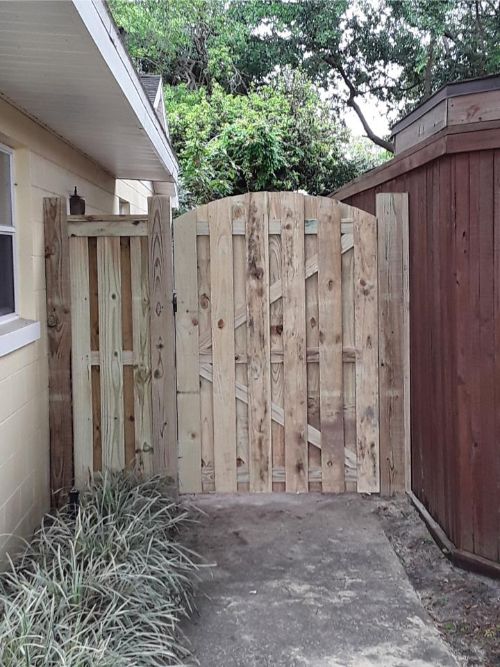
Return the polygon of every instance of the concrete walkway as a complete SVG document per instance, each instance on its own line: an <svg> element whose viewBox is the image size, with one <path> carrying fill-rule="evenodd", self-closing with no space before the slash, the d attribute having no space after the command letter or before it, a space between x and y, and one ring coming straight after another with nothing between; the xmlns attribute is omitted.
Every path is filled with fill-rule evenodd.
<svg viewBox="0 0 500 667"><path fill-rule="evenodd" d="M212 571L205 571L198 598L199 613L183 628L202 667L291 667L304 665L318 667L444 667L458 664L430 621L379 524L371 503L359 496L281 495L199 496L193 502L206 513L192 535L191 545L209 561L218 564Z"/></svg>

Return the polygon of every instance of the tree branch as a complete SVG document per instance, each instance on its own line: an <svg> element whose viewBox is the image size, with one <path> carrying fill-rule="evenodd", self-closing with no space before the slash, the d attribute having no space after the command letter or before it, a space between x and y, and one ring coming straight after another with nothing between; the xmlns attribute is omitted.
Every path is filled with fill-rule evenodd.
<svg viewBox="0 0 500 667"><path fill-rule="evenodd" d="M349 90L349 97L346 104L351 107L355 112L360 120L368 138L374 143L391 153L394 153L394 146L391 142L380 137L372 130L355 98L360 94L354 85L350 80L341 64L328 59L330 61L329 64L337 70Z"/></svg>
<svg viewBox="0 0 500 667"><path fill-rule="evenodd" d="M384 139L375 134L369 125L362 111L356 101L354 97L350 97L347 102L347 105L351 107L356 113L362 124L367 136L372 142L386 150L391 153L394 153L394 146L391 142Z"/></svg>

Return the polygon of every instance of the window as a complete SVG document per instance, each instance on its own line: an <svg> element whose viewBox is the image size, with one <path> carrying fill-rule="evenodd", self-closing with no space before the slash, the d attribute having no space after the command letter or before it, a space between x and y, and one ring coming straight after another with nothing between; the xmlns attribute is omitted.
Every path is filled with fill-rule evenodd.
<svg viewBox="0 0 500 667"><path fill-rule="evenodd" d="M0 145L0 322L12 317L16 313L15 282L15 231L13 215L13 198L12 155L11 151Z"/></svg>

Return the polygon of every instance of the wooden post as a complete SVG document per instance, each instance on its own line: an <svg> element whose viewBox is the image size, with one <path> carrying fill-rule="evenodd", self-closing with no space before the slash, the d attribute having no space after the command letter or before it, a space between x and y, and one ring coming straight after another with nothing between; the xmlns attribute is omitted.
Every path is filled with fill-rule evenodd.
<svg viewBox="0 0 500 667"><path fill-rule="evenodd" d="M379 321L380 459L381 493L387 495L405 491L410 486L409 379L409 289L408 260L408 194L383 194L376 196L376 212L378 223Z"/></svg>
<svg viewBox="0 0 500 667"><path fill-rule="evenodd" d="M152 376L151 388L152 392L153 465L154 473L166 473L173 479L176 489L178 485L176 386L175 351L175 328L173 306L173 264L171 234L171 214L170 197L154 196L148 199L148 230L149 264L151 360Z"/></svg>
<svg viewBox="0 0 500 667"><path fill-rule="evenodd" d="M69 243L66 226L66 201L62 198L44 198L43 208L44 212L46 291L48 340L50 459L50 481L53 504L59 505L73 483L73 436L72 413L71 346L70 277L70 262Z"/></svg>

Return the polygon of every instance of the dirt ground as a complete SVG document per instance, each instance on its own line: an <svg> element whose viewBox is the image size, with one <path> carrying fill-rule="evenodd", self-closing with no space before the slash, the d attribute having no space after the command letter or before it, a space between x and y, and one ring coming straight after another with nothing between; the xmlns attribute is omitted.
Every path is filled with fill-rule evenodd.
<svg viewBox="0 0 500 667"><path fill-rule="evenodd" d="M468 572L456 567L444 556L431 537L415 509L407 498L387 501L372 499L376 506L376 511L386 534L429 615L434 621L439 630L464 665L478 667L500 667L500 582Z"/></svg>

